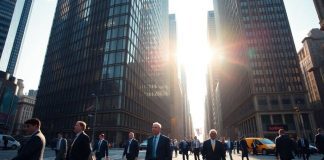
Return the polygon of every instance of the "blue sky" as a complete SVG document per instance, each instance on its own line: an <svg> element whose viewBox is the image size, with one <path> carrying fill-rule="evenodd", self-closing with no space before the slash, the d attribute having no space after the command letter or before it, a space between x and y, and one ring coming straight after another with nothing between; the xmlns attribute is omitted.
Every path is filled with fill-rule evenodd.
<svg viewBox="0 0 324 160"><path fill-rule="evenodd" d="M197 116L203 114L202 108L204 104L206 63L208 62L208 55L205 53L201 53L201 47L206 48L207 46L207 11L212 9L212 0L202 0L198 2L197 0L169 0L170 12L176 14L178 34L178 46L179 62L184 65L187 71L188 81L188 90L192 113L198 113L192 116L196 127L201 127L203 122L202 118ZM34 0L34 3L29 23L22 48L20 60L16 73L16 77L24 80L25 88L25 93L30 89L37 89L40 78L49 36L57 0ZM311 29L319 27L317 14L312 0L284 0L297 51L301 48L301 41ZM203 55L198 57L197 54Z"/></svg>

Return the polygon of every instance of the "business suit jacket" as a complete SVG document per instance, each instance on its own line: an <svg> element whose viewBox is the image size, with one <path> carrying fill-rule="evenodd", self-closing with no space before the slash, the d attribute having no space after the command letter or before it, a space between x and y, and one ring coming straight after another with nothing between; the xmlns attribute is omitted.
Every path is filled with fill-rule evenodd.
<svg viewBox="0 0 324 160"><path fill-rule="evenodd" d="M72 142L70 149L69 156L69 160L88 160L89 157L91 152L90 145L90 140L87 134L83 132L81 132L81 134L73 141Z"/></svg>
<svg viewBox="0 0 324 160"><path fill-rule="evenodd" d="M190 147L189 142L185 141L181 141L179 144L179 148L183 155L184 154L188 154L188 152L190 149Z"/></svg>
<svg viewBox="0 0 324 160"><path fill-rule="evenodd" d="M67 151L67 147L68 149L67 144L67 140L64 138L63 137L60 143L60 147L57 151L57 147L55 150L56 152L56 156L55 160L64 160L66 159ZM59 139L57 139L56 141L56 145L58 143Z"/></svg>
<svg viewBox="0 0 324 160"><path fill-rule="evenodd" d="M108 156L108 151L109 147L108 146L108 142L107 140L103 140L100 145L100 146L99 148L99 144L98 144L100 140L98 142L94 144L93 149L93 151L97 152L95 154L97 159L100 159L106 156Z"/></svg>
<svg viewBox="0 0 324 160"><path fill-rule="evenodd" d="M224 155L225 151L223 145L220 141L216 140L215 141L215 149L213 152L211 141L210 139L205 141L204 140L202 152L203 159L210 160L218 160L225 159L225 153Z"/></svg>
<svg viewBox="0 0 324 160"><path fill-rule="evenodd" d="M294 145L295 147L293 140L292 140L287 136L289 135L280 135L282 136L278 136L275 140L276 148L276 156L278 156L279 155L281 159L286 160L292 159L294 158L293 153L294 149L295 151Z"/></svg>
<svg viewBox="0 0 324 160"><path fill-rule="evenodd" d="M318 148L319 153L324 154L324 135L318 134L316 135L315 136L315 143L317 150Z"/></svg>
<svg viewBox="0 0 324 160"><path fill-rule="evenodd" d="M297 142L298 149L299 148L303 150L308 150L309 148L309 143L307 139L304 139L304 146L302 146L302 142L300 138Z"/></svg>
<svg viewBox="0 0 324 160"><path fill-rule="evenodd" d="M123 156L127 155L126 156L126 158L131 160L136 158L137 156L138 158L139 150L139 144L137 140L135 139L133 139L130 144L128 140L124 148ZM129 149L129 153L127 153L128 147L130 147Z"/></svg>
<svg viewBox="0 0 324 160"><path fill-rule="evenodd" d="M158 160L172 160L172 154L171 150L170 139L167 137L161 134L157 145L156 154L157 157L155 158ZM153 146L153 140L154 136L153 136L148 139L147 150L145 158L145 160L154 160L153 155L152 156L153 152L152 148Z"/></svg>
<svg viewBox="0 0 324 160"><path fill-rule="evenodd" d="M43 160L43 157L45 146L46 141L44 136L41 131L36 131L38 132L34 133L26 143L26 144L21 147L18 151L18 155L14 158L11 160Z"/></svg>

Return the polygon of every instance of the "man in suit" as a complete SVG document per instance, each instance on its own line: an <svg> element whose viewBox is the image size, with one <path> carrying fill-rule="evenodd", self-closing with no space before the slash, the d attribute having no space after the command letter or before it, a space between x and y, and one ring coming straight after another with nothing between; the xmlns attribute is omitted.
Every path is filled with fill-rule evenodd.
<svg viewBox="0 0 324 160"><path fill-rule="evenodd" d="M43 157L45 146L46 141L44 136L40 130L41 124L40 120L36 118L33 118L26 121L25 120L24 126L24 130L27 135L31 135L30 139L18 150L18 155L12 160L41 160L44 158Z"/></svg>
<svg viewBox="0 0 324 160"><path fill-rule="evenodd" d="M124 148L123 157L123 159L126 155L127 160L137 160L139 152L139 145L138 141L134 138L134 133L132 132L130 132L128 136L129 139Z"/></svg>
<svg viewBox="0 0 324 160"><path fill-rule="evenodd" d="M276 137L275 142L276 146L276 150L275 154L278 160L280 157L280 160L290 160L294 158L293 154L294 148L294 142L290 139L288 135L285 134L285 130L283 129L281 129L278 131L279 135L280 136Z"/></svg>
<svg viewBox="0 0 324 160"><path fill-rule="evenodd" d="M245 136L242 136L240 141L239 141L241 152L242 150L242 156L241 154L242 160L244 159L244 157L248 158L246 159L249 160L248 153L248 148L249 148L246 139L245 141Z"/></svg>
<svg viewBox="0 0 324 160"><path fill-rule="evenodd" d="M84 132L86 128L86 123L82 121L77 121L74 127L74 133L76 133L76 135L72 142L70 149L69 156L69 160L88 160L89 157L91 152L90 145L90 140L88 135Z"/></svg>
<svg viewBox="0 0 324 160"><path fill-rule="evenodd" d="M57 135L58 137L55 144L55 150L56 156L55 160L64 160L66 159L67 151L67 141L64 137L63 139L63 135L60 131Z"/></svg>
<svg viewBox="0 0 324 160"><path fill-rule="evenodd" d="M233 159L232 156L232 151L234 148L234 143L235 142L231 141L230 137L227 142L227 150L229 154L231 160Z"/></svg>
<svg viewBox="0 0 324 160"><path fill-rule="evenodd" d="M161 129L162 127L160 123L156 122L152 124L152 130L153 136L148 139L147 149L146 153L145 160L172 160L172 156L170 140L169 138L161 134Z"/></svg>
<svg viewBox="0 0 324 160"><path fill-rule="evenodd" d="M300 152L300 154L303 158L303 160L308 160L310 155L309 148L309 143L307 139L303 137L299 139L298 139L297 143L297 147Z"/></svg>
<svg viewBox="0 0 324 160"><path fill-rule="evenodd" d="M315 144L317 149L320 154L324 154L324 133L322 129L320 128L317 129L317 134L315 136ZM324 157L321 159L324 160Z"/></svg>
<svg viewBox="0 0 324 160"><path fill-rule="evenodd" d="M211 138L205 141L204 141L203 145L202 154L203 159L210 160L220 160L225 159L225 155L223 154L225 151L223 145L220 141L216 140L217 132L215 129L211 129L209 132L210 137Z"/></svg>
<svg viewBox="0 0 324 160"><path fill-rule="evenodd" d="M195 136L193 141L192 142L192 146L194 154L194 156L195 160L200 160L200 155L199 157L200 153L200 142L198 138L197 140L197 136Z"/></svg>
<svg viewBox="0 0 324 160"><path fill-rule="evenodd" d="M180 142L179 147L181 153L183 158L183 160L185 160L185 158L188 160L189 158L188 151L189 153L190 146L187 138L186 138Z"/></svg>
<svg viewBox="0 0 324 160"><path fill-rule="evenodd" d="M105 140L105 136L102 132L99 136L99 139L97 143L94 143L93 148L93 152L95 152L96 159L101 160L103 158L108 158L108 154L109 144L107 140Z"/></svg>

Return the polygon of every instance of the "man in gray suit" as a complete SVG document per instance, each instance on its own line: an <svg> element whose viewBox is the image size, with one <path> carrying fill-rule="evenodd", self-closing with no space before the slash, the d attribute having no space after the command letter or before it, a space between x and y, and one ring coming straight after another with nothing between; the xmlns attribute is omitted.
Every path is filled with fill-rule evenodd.
<svg viewBox="0 0 324 160"><path fill-rule="evenodd" d="M12 160L43 160L43 157L45 146L46 141L44 136L40 130L41 124L40 120L36 118L33 118L26 121L25 120L24 127L24 132L25 130L26 134L31 135L30 139L18 150L18 155Z"/></svg>
<svg viewBox="0 0 324 160"><path fill-rule="evenodd" d="M64 137L63 139L63 135L60 131L57 135L58 136L57 140L55 144L56 144L55 149L56 156L55 160L64 160L66 159L67 151L67 141Z"/></svg>

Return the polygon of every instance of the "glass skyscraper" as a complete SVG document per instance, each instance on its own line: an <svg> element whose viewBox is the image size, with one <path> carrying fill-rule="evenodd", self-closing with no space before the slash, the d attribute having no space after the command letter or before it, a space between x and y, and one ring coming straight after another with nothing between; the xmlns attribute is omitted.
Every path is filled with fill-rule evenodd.
<svg viewBox="0 0 324 160"><path fill-rule="evenodd" d="M283 0L260 0L256 1L252 0L214 0L215 13L217 11L220 19L216 26L219 32L216 33L223 46L221 50L226 59L219 69L220 82L219 83L222 109L223 123L225 134L235 137L244 135L247 136L264 136L273 139L277 134L273 127L285 128L292 136L302 135L309 136L315 127L312 109L309 105L306 96L306 90L302 80L300 68L298 64L298 59Z"/></svg>
<svg viewBox="0 0 324 160"><path fill-rule="evenodd" d="M163 26L169 27L161 24L167 23L161 17L166 16L166 21L168 20L163 2L159 0L109 0L105 1L85 0L58 0L57 6L41 77L34 114L43 121L45 134L51 137L57 131L63 131L68 136L72 134L72 127L77 120L85 120L90 126L88 131L93 132L93 117L87 117L90 113L94 114L93 106L97 106L95 132L105 132L110 142L118 144L128 137L128 132L133 130L140 141L151 134L151 124L157 121L161 123L165 134L170 134L170 110L165 92L167 80L163 81L164 75L161 71L161 64L164 56L160 49Z"/></svg>
<svg viewBox="0 0 324 160"><path fill-rule="evenodd" d="M2 56L2 54L6 40L10 25L14 10L16 2L16 0L1 0L0 3L0 59Z"/></svg>
<svg viewBox="0 0 324 160"><path fill-rule="evenodd" d="M6 71L12 75L14 75L17 64L18 59L21 46L23 42L23 38L25 31L26 26L28 23L28 19L32 5L33 0L25 0L24 3L22 12L20 18L17 30L11 52L9 60Z"/></svg>

